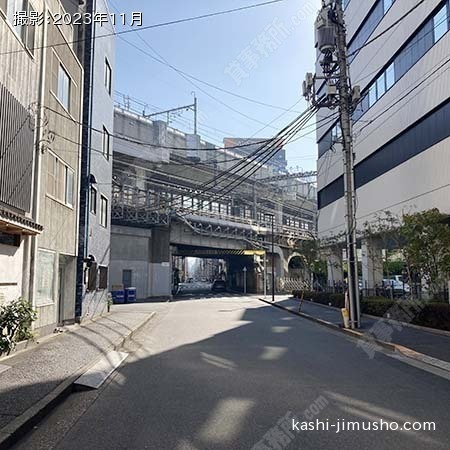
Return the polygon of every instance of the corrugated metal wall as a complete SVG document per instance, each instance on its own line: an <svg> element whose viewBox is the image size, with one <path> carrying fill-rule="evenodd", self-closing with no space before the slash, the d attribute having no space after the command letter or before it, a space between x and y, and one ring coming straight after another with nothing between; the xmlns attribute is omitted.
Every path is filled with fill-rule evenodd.
<svg viewBox="0 0 450 450"><path fill-rule="evenodd" d="M34 133L31 127L30 115L27 109L0 83L0 202L26 212L30 212L31 197L34 143Z"/></svg>

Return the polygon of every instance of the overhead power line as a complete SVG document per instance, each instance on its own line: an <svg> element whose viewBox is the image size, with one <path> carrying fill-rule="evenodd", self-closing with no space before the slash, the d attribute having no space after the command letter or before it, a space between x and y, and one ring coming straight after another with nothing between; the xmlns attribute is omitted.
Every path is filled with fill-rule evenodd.
<svg viewBox="0 0 450 450"><path fill-rule="evenodd" d="M241 174L240 171L247 169L251 162L242 165L238 163L236 166L237 170L232 169L225 173L228 175L226 182L232 177L236 178L219 191L215 193L213 199L209 202L219 201L246 181L274 156L280 149L280 142L289 141L310 119L316 113L315 108L309 108L301 115L277 134L270 144L265 148L267 144L263 146L258 150L254 152L257 160L255 166ZM215 184L218 179L223 178L220 176L214 178L208 183L206 183L206 189L202 189L201 193L208 191L207 185Z"/></svg>
<svg viewBox="0 0 450 450"><path fill-rule="evenodd" d="M193 148L170 146L166 146L140 141L117 134L111 133L110 136L116 139L131 143L136 145L140 145L146 147L179 151L233 151L233 149L239 149L267 143L271 141L271 139L267 139L245 144L226 147L204 148ZM102 134L105 132L92 126L86 125L67 115L48 106L44 106L45 109L69 120L81 126L85 129L89 129L95 132ZM316 123L324 121L329 121L329 116ZM311 127L317 124L313 123L305 127ZM277 120L280 116L279 116L274 120Z"/></svg>
<svg viewBox="0 0 450 450"><path fill-rule="evenodd" d="M125 137L121 135L115 134L110 134L111 137L128 142L146 147L171 150L184 151L220 151L237 149L241 148L250 147L268 142L270 139L260 141L246 144L242 144L234 146L227 147L205 148L193 148L170 146L166 146L144 142ZM48 106L44 106L44 108L81 126L86 129L103 134L104 131L91 126L88 126L79 121Z"/></svg>
<svg viewBox="0 0 450 450"><path fill-rule="evenodd" d="M199 20L233 13L252 9L277 3L283 2L285 0L272 0L264 2L253 4L237 8L231 9L195 16L169 21L154 24L131 29L123 30L118 32L108 33L96 36L93 38L87 38L79 39L67 42L64 42L35 47L32 49L28 49L33 51L48 48L54 48L60 46L65 46L69 44L73 44L90 40L94 40L114 36L119 36L125 34L134 33L152 29L164 27ZM1 52L0 55L4 55L17 53L26 51L22 47L21 49L5 52Z"/></svg>
<svg viewBox="0 0 450 450"><path fill-rule="evenodd" d="M207 182L198 187L200 189L192 189L192 194L199 196L210 192L215 189L219 182L228 182L225 188L229 187L228 192L224 192L224 187L220 188L218 192L214 192L213 197L209 202L218 201L249 178L248 173L240 174L240 172L246 169L252 163L256 165L256 170L258 170L279 150L281 140L285 140L289 131L291 131L302 120L306 123L314 112L312 108L309 108L301 115L285 127L273 138L269 144L265 144L250 154L249 158L236 164L225 172L213 177ZM183 206L172 203L171 207ZM160 208L165 206L160 204ZM275 147L275 153L273 150Z"/></svg>
<svg viewBox="0 0 450 450"><path fill-rule="evenodd" d="M248 115L224 102L207 91L192 80L193 77L185 75L185 74L169 64L162 63L168 65L174 70L178 73L198 90L210 98L223 106L233 112L249 120L264 126L277 130L277 128L267 124L253 117ZM123 41L143 54L151 58L152 59L159 60L142 48L132 42L128 41L121 37Z"/></svg>
<svg viewBox="0 0 450 450"><path fill-rule="evenodd" d="M122 37L121 39L126 43L149 57L160 64L168 67L179 74L189 78L205 85L209 87L232 96L258 105L270 108L287 112L300 113L300 111L293 110L264 102L241 95L208 82L201 79L178 68L170 63L158 52L141 36L139 35L140 40L146 45L155 53L160 57L158 58L145 51L135 44L129 41Z"/></svg>

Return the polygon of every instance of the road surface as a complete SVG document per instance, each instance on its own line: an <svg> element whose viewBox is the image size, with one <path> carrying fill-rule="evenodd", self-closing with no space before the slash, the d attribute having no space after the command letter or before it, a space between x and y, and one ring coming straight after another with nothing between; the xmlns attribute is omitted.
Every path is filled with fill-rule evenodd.
<svg viewBox="0 0 450 450"><path fill-rule="evenodd" d="M129 351L135 351L100 391L79 392L72 395L15 447L22 450L70 450L153 449L157 450L270 449L448 449L450 440L450 382L444 378L407 364L387 354L378 353L371 359L353 339L262 303L255 298L228 296L196 300L182 298L171 303L155 304L158 316L136 338ZM337 431L336 424L348 421L360 423L377 422L382 419L387 423L397 422L401 428L405 422L435 422L436 431ZM328 431L292 431L292 419L296 425L307 421L320 428L316 421L328 424Z"/></svg>

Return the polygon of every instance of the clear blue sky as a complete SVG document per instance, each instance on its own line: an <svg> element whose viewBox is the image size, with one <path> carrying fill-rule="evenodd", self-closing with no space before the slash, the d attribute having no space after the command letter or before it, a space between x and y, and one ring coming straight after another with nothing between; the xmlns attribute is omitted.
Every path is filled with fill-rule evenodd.
<svg viewBox="0 0 450 450"><path fill-rule="evenodd" d="M307 71L314 71L315 56L313 23L320 5L320 0L284 0L283 2L217 17L144 31L125 35L126 39L147 52L152 53L147 43L172 65L200 79L238 94L288 109L300 100L294 109L302 112L307 105L301 97L301 84ZM246 137L269 137L277 133L275 129L269 128L259 131L264 126L232 111L195 87L170 68L158 63L118 38L117 47L115 89L163 110L192 103L191 91L196 91L200 114L200 133L204 139L219 144L225 136ZM111 0L110 4L112 12L119 10L130 15L132 11L142 11L144 26L167 21L259 3L263 0L230 0L222 1L200 0ZM207 92L232 108L266 125L284 112L261 106L231 96L194 81ZM289 145L287 149L289 165L307 170L314 169L317 153L313 132L307 137ZM173 126L189 132L192 113L186 112L180 122L174 122ZM296 113L288 112L271 125L279 130L295 117Z"/></svg>

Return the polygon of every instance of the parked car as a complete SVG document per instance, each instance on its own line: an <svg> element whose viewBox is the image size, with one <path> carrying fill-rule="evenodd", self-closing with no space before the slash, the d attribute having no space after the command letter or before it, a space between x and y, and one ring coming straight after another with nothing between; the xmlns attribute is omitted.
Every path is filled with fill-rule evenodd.
<svg viewBox="0 0 450 450"><path fill-rule="evenodd" d="M396 275L389 278L383 279L383 285L385 289L389 292L389 291L393 290L393 295L396 296L400 296L404 294L408 294L410 292L410 288L408 284L403 282L403 279L401 275Z"/></svg>
<svg viewBox="0 0 450 450"><path fill-rule="evenodd" d="M214 292L224 292L227 290L225 281L221 280L215 280L212 285L211 290Z"/></svg>
<svg viewBox="0 0 450 450"><path fill-rule="evenodd" d="M408 283L404 282L404 278L403 275L394 275L393 278L402 286L402 290L404 287L404 291L407 293L411 292L410 291L410 287Z"/></svg>

